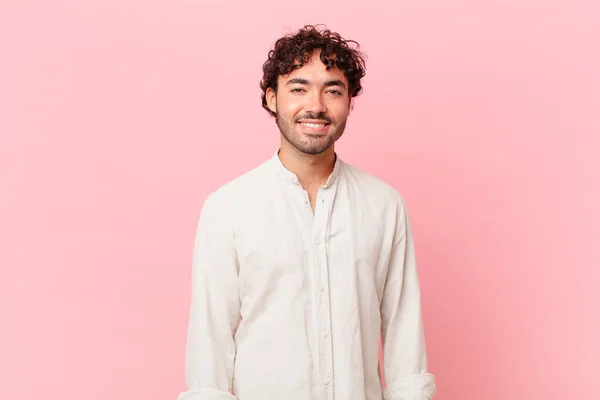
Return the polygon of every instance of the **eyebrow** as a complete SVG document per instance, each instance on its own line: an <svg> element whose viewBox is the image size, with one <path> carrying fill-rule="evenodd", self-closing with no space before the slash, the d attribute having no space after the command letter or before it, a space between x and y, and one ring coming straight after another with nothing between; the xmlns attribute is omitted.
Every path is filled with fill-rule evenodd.
<svg viewBox="0 0 600 400"><path fill-rule="evenodd" d="M294 78L287 81L285 85L298 84L307 85L311 82L310 81L302 78ZM339 80L331 80L324 83L324 87L335 86L339 86L345 89L346 89L346 86L343 81Z"/></svg>

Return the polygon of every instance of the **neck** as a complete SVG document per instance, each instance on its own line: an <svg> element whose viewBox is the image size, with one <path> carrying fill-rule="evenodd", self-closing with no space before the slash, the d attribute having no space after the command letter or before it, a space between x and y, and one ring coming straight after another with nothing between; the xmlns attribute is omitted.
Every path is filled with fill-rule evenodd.
<svg viewBox="0 0 600 400"><path fill-rule="evenodd" d="M303 186L323 186L333 171L335 163L335 157L334 147L332 146L323 153L313 155L302 153L292 146L285 146L283 143L278 153L281 162L284 167L295 174Z"/></svg>

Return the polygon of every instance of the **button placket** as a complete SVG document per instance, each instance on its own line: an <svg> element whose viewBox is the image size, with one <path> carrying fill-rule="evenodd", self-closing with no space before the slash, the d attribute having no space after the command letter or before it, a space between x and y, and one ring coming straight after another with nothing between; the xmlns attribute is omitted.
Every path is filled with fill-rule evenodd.
<svg viewBox="0 0 600 400"><path fill-rule="evenodd" d="M329 292L329 281L328 264L325 238L328 225L329 210L327 206L327 194L323 188L318 191L317 202L317 206L315 210L312 233L314 245L314 252L316 264L314 269L317 279L316 285L320 290L320 296L317 296L318 300L318 343L320 366L320 376L322 380L324 399L332 399L333 391L332 385L333 375L332 367L333 369L331 334L331 314Z"/></svg>

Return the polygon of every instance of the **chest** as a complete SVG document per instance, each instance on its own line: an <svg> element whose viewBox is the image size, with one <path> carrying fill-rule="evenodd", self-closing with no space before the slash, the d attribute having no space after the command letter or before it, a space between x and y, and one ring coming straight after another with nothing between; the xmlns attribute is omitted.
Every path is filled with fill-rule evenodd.
<svg viewBox="0 0 600 400"><path fill-rule="evenodd" d="M375 289L382 287L388 261L391 241L390 234L383 224L385 220L384 216L373 213L369 208L358 205L344 196L335 197L313 192L313 205L306 204L301 196L292 198L283 196L266 206L257 206L253 211L249 212L244 224L236 229L236 247L243 291L257 290L282 291L324 279L331 279L332 289L341 292L369 284Z"/></svg>

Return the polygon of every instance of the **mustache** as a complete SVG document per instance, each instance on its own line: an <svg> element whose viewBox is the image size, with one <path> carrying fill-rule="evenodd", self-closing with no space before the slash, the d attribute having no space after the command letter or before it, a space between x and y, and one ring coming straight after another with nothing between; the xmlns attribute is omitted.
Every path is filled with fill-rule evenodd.
<svg viewBox="0 0 600 400"><path fill-rule="evenodd" d="M320 113L316 115L312 114L313 113L308 113L296 119L296 122L303 119L320 120L327 122L327 123L331 123L331 119L324 113Z"/></svg>

